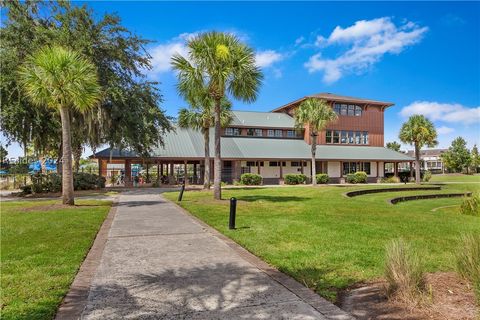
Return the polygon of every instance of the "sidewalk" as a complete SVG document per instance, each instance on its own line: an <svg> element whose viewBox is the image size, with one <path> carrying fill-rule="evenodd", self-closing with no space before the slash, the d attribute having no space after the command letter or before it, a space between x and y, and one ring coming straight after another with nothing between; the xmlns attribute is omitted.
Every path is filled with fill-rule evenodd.
<svg viewBox="0 0 480 320"><path fill-rule="evenodd" d="M251 261L259 260L248 253L241 253L215 234L216 232L198 222L174 204L167 201L155 190L148 192L142 191L122 192L102 257L93 279L82 319L275 319L350 319L341 310L315 295L316 303L308 302L291 288L301 286L300 291L309 291L288 277L282 274L287 280L283 282Z"/></svg>

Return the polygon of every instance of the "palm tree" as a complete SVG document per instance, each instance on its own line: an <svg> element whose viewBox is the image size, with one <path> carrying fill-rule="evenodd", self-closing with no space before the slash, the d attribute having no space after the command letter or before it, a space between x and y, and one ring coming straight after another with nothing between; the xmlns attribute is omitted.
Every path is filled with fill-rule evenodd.
<svg viewBox="0 0 480 320"><path fill-rule="evenodd" d="M98 82L96 67L77 52L58 46L44 47L35 54L27 58L26 62L20 69L19 74L24 91L33 104L57 109L60 114L62 129L62 192L63 204L74 205L72 162L71 129L71 121L70 117L71 109L82 113L98 105L101 95L101 88Z"/></svg>
<svg viewBox="0 0 480 320"><path fill-rule="evenodd" d="M188 56L174 55L172 59L173 68L177 71L178 82L177 87L180 94L189 100L189 92L195 92L207 87L208 93L214 102L215 134L214 183L214 199L221 199L221 149L220 145L221 127L221 101L228 94L235 98L249 103L256 100L263 75L255 61L255 55L252 49L244 44L233 34L217 32L208 32L197 35L187 42ZM198 88L190 91L189 88Z"/></svg>
<svg viewBox="0 0 480 320"><path fill-rule="evenodd" d="M399 134L399 138L403 143L407 143L414 146L415 150L415 180L418 185L420 182L420 151L423 146L433 147L438 144L437 140L437 133L433 123L422 115L412 115L402 126Z"/></svg>
<svg viewBox="0 0 480 320"><path fill-rule="evenodd" d="M195 102L191 104L190 108L184 108L179 110L178 125L182 128L190 128L201 131L204 137L204 155L205 159L204 180L204 189L210 189L210 129L214 124L214 102L209 95L203 95L203 102L198 105ZM223 128L229 125L232 121L231 104L226 98L223 98L221 106L221 125Z"/></svg>
<svg viewBox="0 0 480 320"><path fill-rule="evenodd" d="M318 132L324 129L328 123L337 120L337 115L334 111L328 104L326 101L315 98L308 98L301 103L294 113L296 128L307 129L311 137L311 174L312 184L316 186L316 181L315 177L316 171L316 149Z"/></svg>

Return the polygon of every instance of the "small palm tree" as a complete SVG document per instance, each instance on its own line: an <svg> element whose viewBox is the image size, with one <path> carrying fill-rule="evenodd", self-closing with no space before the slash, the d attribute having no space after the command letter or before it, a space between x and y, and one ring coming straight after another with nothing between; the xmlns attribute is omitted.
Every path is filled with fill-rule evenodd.
<svg viewBox="0 0 480 320"><path fill-rule="evenodd" d="M204 182L204 189L210 189L210 129L214 124L214 102L209 95L203 95L203 99L197 103L193 102L189 108L184 108L179 110L178 125L182 128L190 128L201 131L204 137L204 155L205 159ZM232 122L231 103L225 98L223 98L221 106L221 125L223 128L228 126Z"/></svg>
<svg viewBox="0 0 480 320"><path fill-rule="evenodd" d="M326 101L313 98L308 98L301 103L294 113L295 122L297 128L301 129L306 128L311 138L311 174L312 184L316 186L316 181L315 177L316 171L316 149L318 132L324 129L328 123L337 120L337 115Z"/></svg>
<svg viewBox="0 0 480 320"><path fill-rule="evenodd" d="M404 143L407 143L414 146L415 150L415 180L418 185L420 182L420 151L423 146L433 147L438 144L437 140L437 133L433 123L422 115L412 115L402 126L399 135L400 140Z"/></svg>
<svg viewBox="0 0 480 320"><path fill-rule="evenodd" d="M178 92L189 100L188 92L200 91L207 87L208 93L214 102L215 134L214 183L214 199L221 199L221 150L220 146L221 126L221 101L228 94L235 98L249 103L256 100L263 75L256 63L254 51L244 44L233 34L217 32L207 32L197 36L187 42L188 56L175 55L172 59L173 68L178 72ZM195 90L188 90L191 88L198 88Z"/></svg>
<svg viewBox="0 0 480 320"><path fill-rule="evenodd" d="M25 63L20 69L19 74L25 93L32 102L40 107L45 106L57 109L60 114L62 129L62 153L63 157L62 170L62 196L64 204L74 205L71 136L71 121L70 116L71 108L82 113L98 105L101 95L101 88L98 82L96 67L77 52L58 46L44 48L28 58Z"/></svg>

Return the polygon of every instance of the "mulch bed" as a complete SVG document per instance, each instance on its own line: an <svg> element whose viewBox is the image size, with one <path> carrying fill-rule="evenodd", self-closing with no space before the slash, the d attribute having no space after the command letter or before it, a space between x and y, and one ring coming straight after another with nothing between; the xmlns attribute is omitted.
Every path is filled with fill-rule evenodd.
<svg viewBox="0 0 480 320"><path fill-rule="evenodd" d="M342 294L339 304L342 309L350 313L360 320L380 319L399 320L419 320L423 319L440 320L475 320L480 319L480 309L476 302L472 286L453 272L438 272L426 274L426 287L429 292L425 293L425 302L417 306L410 305L394 299L387 299L385 294L386 282L382 280L375 281L358 285L348 289Z"/></svg>

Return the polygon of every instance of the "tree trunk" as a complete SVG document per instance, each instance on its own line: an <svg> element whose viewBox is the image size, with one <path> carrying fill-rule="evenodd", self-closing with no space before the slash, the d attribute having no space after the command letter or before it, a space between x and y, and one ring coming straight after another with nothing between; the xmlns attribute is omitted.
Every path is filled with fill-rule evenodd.
<svg viewBox="0 0 480 320"><path fill-rule="evenodd" d="M62 156L63 154L62 163L62 198L63 204L74 205L73 173L72 170L72 156L71 139L71 135L70 120L69 111L67 107L62 107L60 111L62 127Z"/></svg>
<svg viewBox="0 0 480 320"><path fill-rule="evenodd" d="M209 133L209 129L205 128L203 134L204 132L204 142L205 146L204 150L205 154L204 153L205 158L204 171L204 189L210 189L210 155L209 142L210 138Z"/></svg>
<svg viewBox="0 0 480 320"><path fill-rule="evenodd" d="M74 170L77 174L79 172L80 162L82 151L82 146L80 145L78 146L76 146L73 152L74 166Z"/></svg>
<svg viewBox="0 0 480 320"><path fill-rule="evenodd" d="M311 138L311 151L312 155L311 164L311 173L312 185L316 186L316 155L316 134L312 133Z"/></svg>
<svg viewBox="0 0 480 320"><path fill-rule="evenodd" d="M221 200L221 124L220 120L221 106L221 99L216 97L215 104L215 130L214 137L215 141L214 174L214 199Z"/></svg>
<svg viewBox="0 0 480 320"><path fill-rule="evenodd" d="M419 148L417 143L415 143L415 180L416 184L420 184L421 180L420 175L420 148Z"/></svg>

